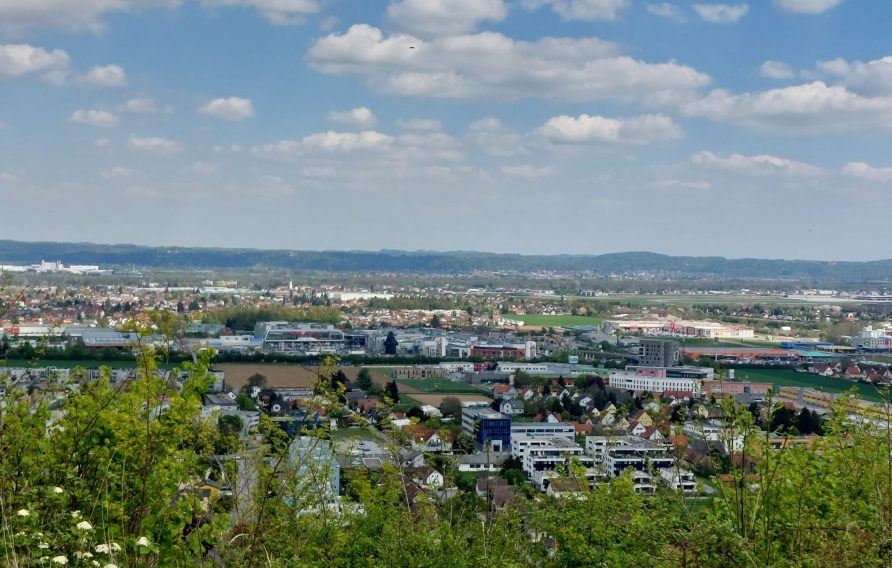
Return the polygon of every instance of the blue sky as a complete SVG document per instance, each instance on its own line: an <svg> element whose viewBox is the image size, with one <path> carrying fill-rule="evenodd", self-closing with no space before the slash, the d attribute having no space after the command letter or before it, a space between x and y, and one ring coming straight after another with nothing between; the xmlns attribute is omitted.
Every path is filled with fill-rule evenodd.
<svg viewBox="0 0 892 568"><path fill-rule="evenodd" d="M892 189L892 47L887 40L892 3L860 0L769 0L742 2L648 2L637 0L83 0L0 1L0 238L305 249L455 249L539 253L596 253L631 250L739 257L862 259L890 257Z"/></svg>

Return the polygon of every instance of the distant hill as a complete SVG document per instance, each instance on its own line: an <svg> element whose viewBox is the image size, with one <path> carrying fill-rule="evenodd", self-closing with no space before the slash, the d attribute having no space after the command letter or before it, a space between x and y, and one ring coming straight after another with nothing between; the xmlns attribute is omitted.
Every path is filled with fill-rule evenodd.
<svg viewBox="0 0 892 568"><path fill-rule="evenodd" d="M861 282L892 281L892 260L857 262L750 259L729 259L722 257L671 256L647 252L632 252L595 255L527 255L456 251L446 252L385 250L379 251L305 251L182 247L152 247L122 244L110 245L86 243L34 242L0 240L0 263L35 263L41 260L60 260L67 264L96 264L104 266L135 266L157 268L222 268L229 269L266 268L301 271L366 272L464 273L476 271L592 271L600 274L645 272L728 279L804 279L821 282Z"/></svg>

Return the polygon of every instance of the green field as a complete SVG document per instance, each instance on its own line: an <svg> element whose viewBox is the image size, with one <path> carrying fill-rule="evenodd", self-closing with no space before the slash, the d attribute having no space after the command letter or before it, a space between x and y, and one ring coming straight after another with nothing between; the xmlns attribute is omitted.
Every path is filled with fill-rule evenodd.
<svg viewBox="0 0 892 568"><path fill-rule="evenodd" d="M559 327L564 326L598 326L602 320L596 317L568 315L570 314L548 315L534 314L520 315L506 314L504 318L516 319L524 322L525 326Z"/></svg>
<svg viewBox="0 0 892 568"><path fill-rule="evenodd" d="M839 393L847 391L854 387L860 398L876 402L881 402L882 398L877 388L869 384L856 383L841 379L783 369L736 369L735 378L739 380L746 380L772 383L778 386L799 387L808 387L831 393Z"/></svg>
<svg viewBox="0 0 892 568"><path fill-rule="evenodd" d="M425 393L435 394L440 393L469 394L486 394L484 390L467 384L453 381L446 379L397 379L398 384L414 388Z"/></svg>

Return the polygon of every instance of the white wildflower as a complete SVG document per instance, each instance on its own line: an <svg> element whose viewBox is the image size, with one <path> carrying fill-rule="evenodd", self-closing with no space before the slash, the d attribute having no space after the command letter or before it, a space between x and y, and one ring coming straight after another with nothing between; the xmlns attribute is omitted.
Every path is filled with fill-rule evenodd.
<svg viewBox="0 0 892 568"><path fill-rule="evenodd" d="M81 530L88 531L93 529L92 525L87 521L80 521L76 526L77 529Z"/></svg>
<svg viewBox="0 0 892 568"><path fill-rule="evenodd" d="M98 553L103 554L108 554L110 551L110 547L106 544L100 544L95 547L95 551Z"/></svg>
<svg viewBox="0 0 892 568"><path fill-rule="evenodd" d="M104 568L116 568L118 567L114 564L111 563L107 564L106 564Z"/></svg>
<svg viewBox="0 0 892 568"><path fill-rule="evenodd" d="M76 510L71 513L72 518L77 519L79 519L81 516L81 512L80 510Z"/></svg>
<svg viewBox="0 0 892 568"><path fill-rule="evenodd" d="M56 494L62 494L64 491L61 487L57 486L56 485L53 489L53 492Z"/></svg>
<svg viewBox="0 0 892 568"><path fill-rule="evenodd" d="M147 537L143 536L141 536L136 542L136 546L147 547L151 544Z"/></svg>
<svg viewBox="0 0 892 568"><path fill-rule="evenodd" d="M49 548L49 544L44 542L40 542L38 545L38 548L41 549L47 549Z"/></svg>
<svg viewBox="0 0 892 568"><path fill-rule="evenodd" d="M19 509L16 514L20 517L27 517L31 514L30 513L27 509Z"/></svg>
<svg viewBox="0 0 892 568"><path fill-rule="evenodd" d="M88 552L82 552L78 551L80 552L75 552L75 556L79 559L91 559L93 556L93 554L87 551Z"/></svg>
<svg viewBox="0 0 892 568"><path fill-rule="evenodd" d="M61 565L65 565L69 562L66 556L60 555L61 556L56 556L51 559L51 562L55 564Z"/></svg>
<svg viewBox="0 0 892 568"><path fill-rule="evenodd" d="M113 552L117 552L121 550L121 549L120 545L114 542L113 542L111 543L110 544L110 548Z"/></svg>

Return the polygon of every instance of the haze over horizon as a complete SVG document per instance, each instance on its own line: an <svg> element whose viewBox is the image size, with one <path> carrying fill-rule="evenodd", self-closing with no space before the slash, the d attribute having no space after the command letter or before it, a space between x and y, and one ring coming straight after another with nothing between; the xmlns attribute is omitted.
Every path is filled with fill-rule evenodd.
<svg viewBox="0 0 892 568"><path fill-rule="evenodd" d="M869 260L890 258L892 194L892 50L886 38L892 3L819 0L652 2L637 0L402 0L360 3L330 0L52 0L36 3L0 0L0 204L0 239L308 250L469 250L531 254L598 254L643 250L673 255L776 259Z"/></svg>

